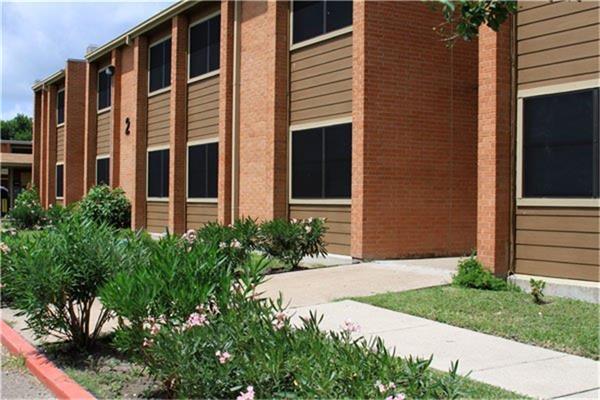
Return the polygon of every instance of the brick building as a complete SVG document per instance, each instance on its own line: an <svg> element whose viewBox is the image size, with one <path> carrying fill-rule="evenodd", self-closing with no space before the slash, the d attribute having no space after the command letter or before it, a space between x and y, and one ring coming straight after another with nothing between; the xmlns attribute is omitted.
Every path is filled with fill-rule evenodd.
<svg viewBox="0 0 600 400"><path fill-rule="evenodd" d="M69 61L65 70L35 84L34 177L46 206L62 196L66 204L76 200L95 183L123 187L133 205L133 228L145 228L152 232L182 232L214 220L227 223L242 215L261 219L327 217L329 252L361 259L464 255L477 248L480 258L500 275L519 268L528 273L598 281L598 229L597 170L589 196L571 205L520 207L516 187L517 121L517 90L551 81L561 67L535 66L535 57L527 57L527 68L514 68L525 56L515 50L532 37L528 52L541 52L550 45L542 40L547 24L535 24L548 18L567 19L560 32L598 25L598 9L585 4L528 6L526 24L517 17L497 34L483 27L479 40L459 43L449 50L432 29L442 17L421 2L179 2L86 55L86 62ZM559 233L543 234L534 247L520 227L540 223L551 209L568 218L585 217L588 230L575 236ZM567 257L561 261L530 259L541 245L580 250L579 239L587 243L582 274L566 271L582 260ZM592 46L580 46L570 35L563 49L550 50L550 60L561 63L576 51L591 51ZM580 75L598 88L598 69L588 70L598 59L597 50ZM64 125L62 133L56 119L60 88L64 87ZM599 39L591 29L585 42ZM558 77L558 83L574 82ZM537 67L544 76L534 76Z"/></svg>

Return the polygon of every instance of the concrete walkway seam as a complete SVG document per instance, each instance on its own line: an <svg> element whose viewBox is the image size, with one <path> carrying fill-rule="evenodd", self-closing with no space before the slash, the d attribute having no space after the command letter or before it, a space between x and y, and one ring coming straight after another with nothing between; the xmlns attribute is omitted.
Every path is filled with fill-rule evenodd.
<svg viewBox="0 0 600 400"><path fill-rule="evenodd" d="M95 400L94 396L78 384L44 356L38 352L35 348L5 322L0 320L0 341L13 355L22 355L25 359L25 364L32 374L50 390L58 399L71 400Z"/></svg>

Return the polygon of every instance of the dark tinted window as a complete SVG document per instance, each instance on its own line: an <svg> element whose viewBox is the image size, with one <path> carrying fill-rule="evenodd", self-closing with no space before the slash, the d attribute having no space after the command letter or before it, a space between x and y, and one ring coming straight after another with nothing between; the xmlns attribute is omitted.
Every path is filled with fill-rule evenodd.
<svg viewBox="0 0 600 400"><path fill-rule="evenodd" d="M308 198L323 198L342 199L351 198L351 124L342 124L340 125L296 131L292 135L292 197L297 199Z"/></svg>
<svg viewBox="0 0 600 400"><path fill-rule="evenodd" d="M60 164L62 165L56 165L56 197L58 198L62 198L63 196L64 180L64 165Z"/></svg>
<svg viewBox="0 0 600 400"><path fill-rule="evenodd" d="M352 1L293 1L293 42L296 43L330 32L352 25Z"/></svg>
<svg viewBox="0 0 600 400"><path fill-rule="evenodd" d="M188 198L217 198L218 174L218 142L198 145L190 146L188 152Z"/></svg>
<svg viewBox="0 0 600 400"><path fill-rule="evenodd" d="M190 47L189 72L189 77L191 78L202 75L215 70L219 69L220 63L220 14L207 20L193 26L190 30L189 47Z"/></svg>
<svg viewBox="0 0 600 400"><path fill-rule="evenodd" d="M598 138L599 133L598 122L598 89L581 91L541 96L524 99L523 106L523 197L598 197L598 171L600 163L598 156L599 149Z"/></svg>
<svg viewBox="0 0 600 400"><path fill-rule="evenodd" d="M169 187L169 149L162 150L150 151L148 154L148 197L159 198L163 198L168 197Z"/></svg>
<svg viewBox="0 0 600 400"><path fill-rule="evenodd" d="M57 124L61 124L64 123L64 117L65 101L64 94L65 94L64 90L60 90L62 91L57 92L56 106L57 112Z"/></svg>
<svg viewBox="0 0 600 400"><path fill-rule="evenodd" d="M106 73L107 69L105 69L99 73L98 78L98 111L103 109L111 106L111 76Z"/></svg>
<svg viewBox="0 0 600 400"><path fill-rule="evenodd" d="M110 173L110 158L103 158L101 159L97 159L96 166L96 185L110 185L109 171Z"/></svg>
<svg viewBox="0 0 600 400"><path fill-rule="evenodd" d="M149 84L151 92L170 86L171 62L171 39L169 38L150 47L150 55L149 68L150 82Z"/></svg>

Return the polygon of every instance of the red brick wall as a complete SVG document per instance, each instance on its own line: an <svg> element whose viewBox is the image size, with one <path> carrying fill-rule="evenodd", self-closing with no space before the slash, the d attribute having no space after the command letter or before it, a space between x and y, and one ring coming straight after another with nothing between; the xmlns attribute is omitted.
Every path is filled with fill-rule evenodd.
<svg viewBox="0 0 600 400"><path fill-rule="evenodd" d="M96 183L95 175L97 148L96 144L97 138L97 73L98 71L96 63L88 63L86 66L85 100L86 98L85 109L85 120L84 167L84 192L86 192Z"/></svg>
<svg viewBox="0 0 600 400"><path fill-rule="evenodd" d="M49 85L47 93L47 101L45 105L46 119L47 128L46 129L46 143L45 147L46 155L45 163L46 161L45 192L43 203L44 208L55 203L56 193L55 179L56 171L56 153L57 131L56 105L57 85Z"/></svg>
<svg viewBox="0 0 600 400"><path fill-rule="evenodd" d="M32 174L32 185L39 190L40 184L40 173L41 151L41 145L42 117L41 119L42 111L42 91L40 90L34 92L34 109L33 124L32 151L33 155Z"/></svg>
<svg viewBox="0 0 600 400"><path fill-rule="evenodd" d="M240 140L239 215L267 219L287 216L287 66L289 57L288 50L288 2L256 1L242 3L241 30L240 113Z"/></svg>
<svg viewBox="0 0 600 400"><path fill-rule="evenodd" d="M477 43L457 43L453 50L449 50L431 28L441 23L439 14L421 2L356 2L354 7L353 82L353 143L352 256L359 258L388 258L461 254L469 253L475 246L476 232L477 80Z"/></svg>
<svg viewBox="0 0 600 400"><path fill-rule="evenodd" d="M169 134L170 138L169 143L170 152L169 163L169 231L175 233L181 233L185 230L186 222L186 173L187 139L187 61L188 23L186 15L177 15L172 20L171 45L171 82Z"/></svg>
<svg viewBox="0 0 600 400"><path fill-rule="evenodd" d="M64 205L80 200L84 193L84 151L85 137L84 133L85 127L85 94L86 72L86 63L83 61L68 60L65 72L66 77L65 82L65 129L64 200Z"/></svg>
<svg viewBox="0 0 600 400"><path fill-rule="evenodd" d="M38 188L39 192L40 200L43 206L45 204L46 188L47 172L47 113L46 111L48 99L48 94L45 89L41 89L41 112L40 110L41 118L40 147L40 180Z"/></svg>
<svg viewBox="0 0 600 400"><path fill-rule="evenodd" d="M121 130L121 76L120 72L121 68L121 49L113 49L111 53L111 59L110 64L115 68L115 72L112 77L111 90L111 143L110 166L110 183L112 187L120 187L120 152L121 148L120 144Z"/></svg>
<svg viewBox="0 0 600 400"><path fill-rule="evenodd" d="M498 275L506 275L509 267L511 183L510 175L511 153L511 106L510 24L505 23L498 34L485 27L480 30L479 47L479 104L478 127L478 181L477 234L477 244L478 256L484 265L492 270Z"/></svg>

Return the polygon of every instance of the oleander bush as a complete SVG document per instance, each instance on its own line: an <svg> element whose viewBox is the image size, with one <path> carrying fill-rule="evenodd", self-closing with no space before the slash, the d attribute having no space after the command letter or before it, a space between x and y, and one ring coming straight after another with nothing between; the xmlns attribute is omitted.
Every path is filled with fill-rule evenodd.
<svg viewBox="0 0 600 400"><path fill-rule="evenodd" d="M41 205L39 195L37 191L33 186L20 192L15 201L14 206L9 213L9 218L13 226L18 229L38 229L44 225L46 221L45 218L46 217L45 212Z"/></svg>
<svg viewBox="0 0 600 400"><path fill-rule="evenodd" d="M65 207L61 205L57 204L53 204L47 209L45 213L45 217L46 225L55 226L66 220L75 210L77 205L76 203L72 203L72 204Z"/></svg>
<svg viewBox="0 0 600 400"><path fill-rule="evenodd" d="M266 263L241 262L214 241L196 240L168 235L151 248L149 257L135 264L131 270L119 272L101 291L101 302L119 317L120 323L115 336L115 345L147 370L156 381L163 383L167 396L181 398L237 398L243 400L258 398L384 398L391 396L400 399L404 396L419 398L453 398L460 396L462 379L456 373L456 366L445 376L430 370L430 360L399 359L388 352L380 340L369 342L351 336L359 327L348 320L340 333L325 333L318 329L319 319L314 314L294 328L281 300L273 301L260 298L255 288L263 281Z"/></svg>
<svg viewBox="0 0 600 400"><path fill-rule="evenodd" d="M203 243L218 246L230 257L234 258L236 262L244 262L248 260L252 251L258 249L259 231L259 226L253 218L246 217L237 220L232 224L227 226L214 222L207 223L197 231L189 231L184 237L189 241L193 241L197 240Z"/></svg>
<svg viewBox="0 0 600 400"><path fill-rule="evenodd" d="M298 266L303 257L308 256L326 256L327 254L324 236L327 230L324 219L318 218L310 218L301 220L292 219L291 221L280 219L265 222L260 225L259 249L269 256L281 260L288 270Z"/></svg>
<svg viewBox="0 0 600 400"><path fill-rule="evenodd" d="M489 270L485 269L479 260L473 255L459 262L457 274L454 275L452 282L453 285L461 287L477 289L498 291L515 290L519 289L514 285L509 284L506 280L495 277Z"/></svg>
<svg viewBox="0 0 600 400"><path fill-rule="evenodd" d="M25 316L28 325L37 336L53 335L67 340L79 348L91 348L101 332L102 327L112 314L106 309L100 306L98 315L92 315L92 306L102 286L113 278L116 273L123 269L130 267L133 260L143 259L146 246L135 233L121 233L105 223L100 224L84 218L77 214L72 214L55 226L39 232L34 236L21 234L14 235L6 244L8 248L3 257L3 281L15 307Z"/></svg>
<svg viewBox="0 0 600 400"><path fill-rule="evenodd" d="M79 211L83 217L101 223L106 223L116 228L129 228L131 223L131 205L124 192L121 188L112 189L106 185L99 185L91 188L88 193L79 203Z"/></svg>

